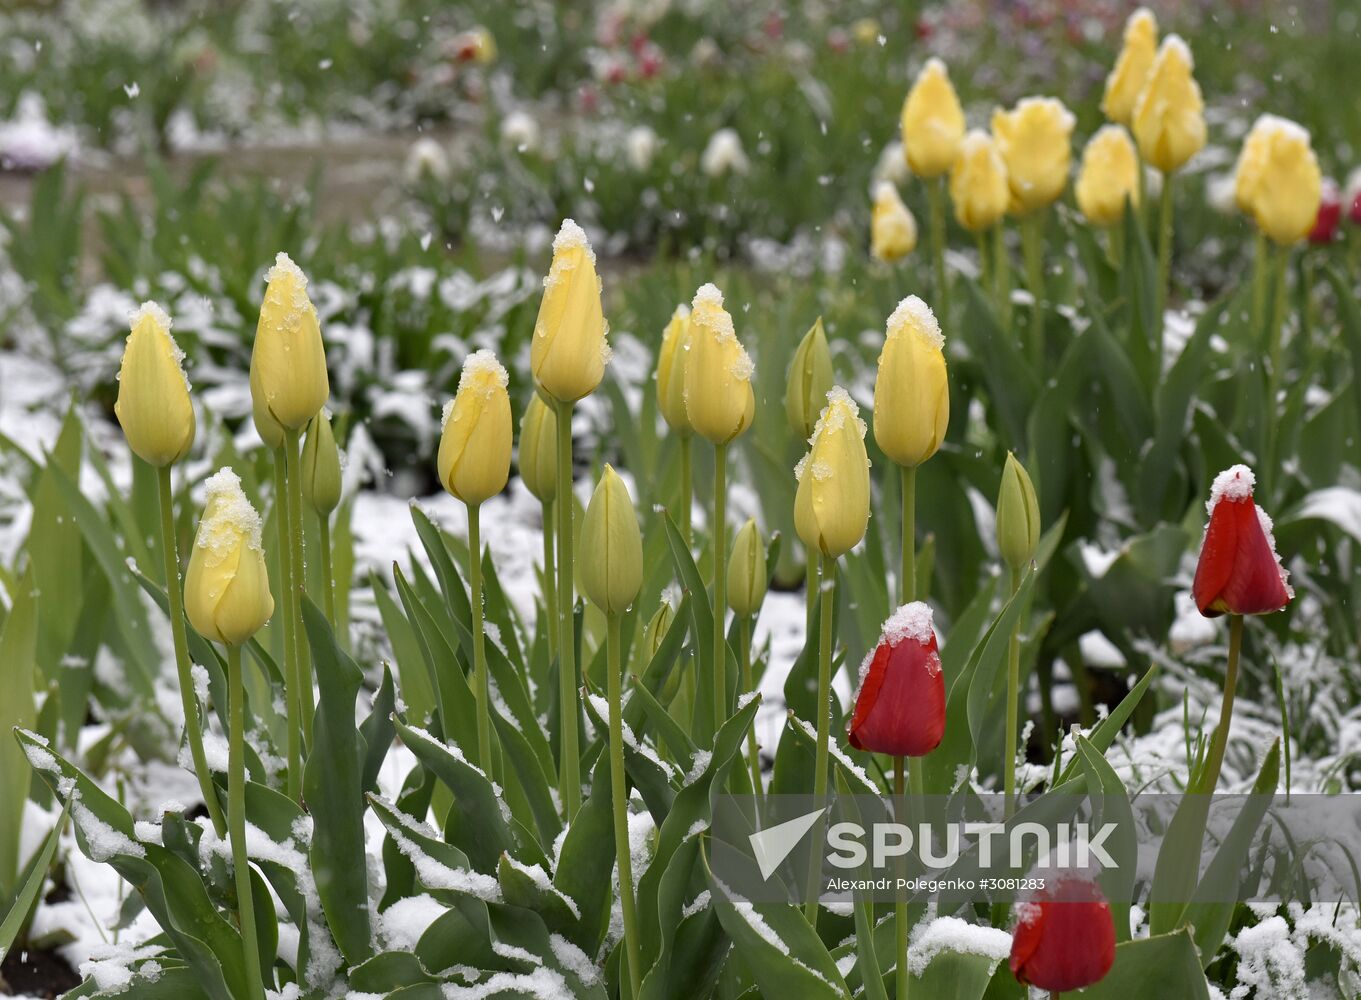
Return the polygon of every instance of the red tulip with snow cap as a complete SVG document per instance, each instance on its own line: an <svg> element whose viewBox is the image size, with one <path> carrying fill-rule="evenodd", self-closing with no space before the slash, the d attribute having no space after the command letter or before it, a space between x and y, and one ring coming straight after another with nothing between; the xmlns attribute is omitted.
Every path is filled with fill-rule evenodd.
<svg viewBox="0 0 1361 1000"><path fill-rule="evenodd" d="M1075 873L1060 875L1028 901L1018 905L1009 966L1018 982L1047 990L1053 993L1084 988L1101 980L1113 965L1115 954L1115 928L1110 908L1099 887L1087 876Z"/></svg>
<svg viewBox="0 0 1361 1000"><path fill-rule="evenodd" d="M856 749L902 757L922 757L938 746L943 736L945 721L945 690L930 606L922 602L912 602L901 607L882 626L879 642L860 667L860 686L848 732L849 743Z"/></svg>
<svg viewBox="0 0 1361 1000"><path fill-rule="evenodd" d="M1253 615L1270 613L1285 607L1294 595L1275 549L1271 519L1253 500L1254 474L1246 465L1235 465L1216 476L1206 507L1209 519L1194 579L1192 591L1198 608L1205 617L1217 617L1224 614Z"/></svg>

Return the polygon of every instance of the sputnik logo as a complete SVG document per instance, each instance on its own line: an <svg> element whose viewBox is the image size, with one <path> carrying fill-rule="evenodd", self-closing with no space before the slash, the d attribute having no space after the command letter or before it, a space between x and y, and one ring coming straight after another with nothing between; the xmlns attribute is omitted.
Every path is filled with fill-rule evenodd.
<svg viewBox="0 0 1361 1000"><path fill-rule="evenodd" d="M748 836L763 879L767 881L786 859L826 810L825 807Z"/></svg>

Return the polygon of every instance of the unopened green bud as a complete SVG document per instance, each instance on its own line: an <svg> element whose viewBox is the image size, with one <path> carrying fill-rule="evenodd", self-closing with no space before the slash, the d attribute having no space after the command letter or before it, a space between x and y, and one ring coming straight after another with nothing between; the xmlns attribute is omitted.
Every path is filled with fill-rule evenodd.
<svg viewBox="0 0 1361 1000"><path fill-rule="evenodd" d="M342 489L342 480L338 446L335 441L328 413L323 408L309 423L302 451L301 474L301 489L305 502L322 517L328 515L339 505Z"/></svg>
<svg viewBox="0 0 1361 1000"><path fill-rule="evenodd" d="M606 465L583 518L579 563L581 567L582 589L591 602L608 615L621 614L635 601L641 588L643 575L641 534L632 500L624 483L611 466Z"/></svg>
<svg viewBox="0 0 1361 1000"><path fill-rule="evenodd" d="M1040 516L1035 492L1030 478L1023 465L1009 452L1001 481L996 512L996 525L999 550L1002 558L1013 572L1018 573L1032 561L1040 538Z"/></svg>
<svg viewBox="0 0 1361 1000"><path fill-rule="evenodd" d="M521 478L532 494L542 503L551 503L556 497L557 464L556 453L557 422L555 412L536 393L526 408L521 422L519 448L519 469Z"/></svg>
<svg viewBox="0 0 1361 1000"><path fill-rule="evenodd" d="M821 317L818 317L797 348L791 363L785 398L785 409L792 430L804 441L811 436L820 414L825 405L828 391L833 387L835 381L832 360Z"/></svg>
<svg viewBox="0 0 1361 1000"><path fill-rule="evenodd" d="M759 611L767 592L768 574L765 546L759 530L754 519L749 519L734 538L727 578L727 598L729 606L739 617L754 617Z"/></svg>
<svg viewBox="0 0 1361 1000"><path fill-rule="evenodd" d="M643 649L645 656L644 665L654 657L662 644L675 618L675 610L669 601L663 600L645 628L643 642Z"/></svg>

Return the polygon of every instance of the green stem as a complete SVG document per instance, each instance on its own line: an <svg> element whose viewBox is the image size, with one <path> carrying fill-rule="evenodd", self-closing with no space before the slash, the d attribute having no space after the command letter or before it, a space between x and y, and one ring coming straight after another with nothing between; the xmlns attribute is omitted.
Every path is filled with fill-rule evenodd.
<svg viewBox="0 0 1361 1000"><path fill-rule="evenodd" d="M468 525L470 597L472 613L474 672L474 685L478 711L477 716L478 763L489 776L493 773L491 746L490 697L488 672L485 652L483 587L481 561L480 526L480 505L474 504L467 507Z"/></svg>
<svg viewBox="0 0 1361 1000"><path fill-rule="evenodd" d="M817 699L817 742L815 758L814 797L822 805L827 794L831 713L831 671L833 640L833 615L836 597L836 559L824 555L821 559L821 583L819 589L820 622ZM819 905L818 893L813 891L805 904L805 914L810 923L815 924ZM817 874L817 860L821 855L820 847L814 853L814 878Z"/></svg>
<svg viewBox="0 0 1361 1000"><path fill-rule="evenodd" d="M929 184L931 227L931 237L938 313L942 319L948 321L949 313L949 291L948 276L945 265L946 221L946 175L942 175Z"/></svg>
<svg viewBox="0 0 1361 1000"><path fill-rule="evenodd" d="M1029 336L1030 361L1037 373L1042 369L1045 351L1045 344L1043 324L1044 279L1043 266L1043 242L1045 210L1040 208L1021 222L1022 249L1026 274L1027 289L1032 297Z"/></svg>
<svg viewBox="0 0 1361 1000"><path fill-rule="evenodd" d="M680 440L681 482L681 494L678 513L680 517L679 529L688 548L692 538L693 485L692 472L692 435L684 434Z"/></svg>
<svg viewBox="0 0 1361 1000"><path fill-rule="evenodd" d="M1010 260L1005 241L1005 227L1000 222L993 227L994 245L994 284L993 293L995 298L1000 324L1004 331L1010 327L1011 307L1011 291Z"/></svg>
<svg viewBox="0 0 1361 1000"><path fill-rule="evenodd" d="M1016 763L1018 732L1019 698L1020 627L1019 619L1011 630L1008 647L1008 665L1006 698L1005 739L1003 769L1004 785L1004 814L1007 819L1014 813L1016 789ZM1011 570L1011 594L1013 599L1019 589L1021 578L1019 571Z"/></svg>
<svg viewBox="0 0 1361 1000"><path fill-rule="evenodd" d="M979 286L987 293L992 286L990 259L990 251L987 241L986 231L979 231L975 234L979 263Z"/></svg>
<svg viewBox="0 0 1361 1000"><path fill-rule="evenodd" d="M1123 216L1121 220L1116 222L1107 229L1108 249L1108 259L1113 268L1118 271L1122 268L1124 244L1125 240Z"/></svg>
<svg viewBox="0 0 1361 1000"><path fill-rule="evenodd" d="M580 806L581 794L578 730L577 681L575 654L573 555L572 439L571 434L572 402L556 402L558 448L556 505L558 518L558 595L560 736L561 748L559 790L568 822L574 818Z"/></svg>
<svg viewBox="0 0 1361 1000"><path fill-rule="evenodd" d="M1266 274L1269 250L1266 237L1262 230L1257 229L1255 233L1252 279L1251 310L1252 336L1256 338L1262 334L1265 317L1266 289Z"/></svg>
<svg viewBox="0 0 1361 1000"><path fill-rule="evenodd" d="M1212 795L1217 786L1226 749L1234 702L1241 650L1244 622L1243 615L1230 615L1230 630L1227 663L1219 722L1214 731L1198 791Z"/></svg>
<svg viewBox="0 0 1361 1000"><path fill-rule="evenodd" d="M901 467L902 536L901 541L901 561L899 591L899 604L905 604L916 600L916 565L915 520L917 467Z"/></svg>
<svg viewBox="0 0 1361 1000"><path fill-rule="evenodd" d="M301 614L302 600L306 592L306 567L303 544L300 450L300 430L285 430L285 449L288 466L288 486L289 496L288 509L294 591L295 627L294 635L298 662L299 690L304 746L310 745L314 717L313 676L311 660Z"/></svg>
<svg viewBox="0 0 1361 1000"><path fill-rule="evenodd" d="M612 809L621 906L623 915L625 955L631 997L636 999L640 995L641 975L641 959L635 908L628 823L628 807L623 746L621 644L621 616L616 613L607 617L607 691L609 702L609 741Z"/></svg>
<svg viewBox="0 0 1361 1000"><path fill-rule="evenodd" d="M319 541L321 560L322 582L325 614L334 631L338 626L336 610L336 584L334 573L329 514L318 513Z"/></svg>
<svg viewBox="0 0 1361 1000"><path fill-rule="evenodd" d="M549 663L560 654L560 644L556 575L555 570L555 541L554 508L555 501L550 500L542 504L543 577L544 607Z"/></svg>
<svg viewBox="0 0 1361 1000"><path fill-rule="evenodd" d="M739 621L739 663L741 671L742 690L749 693L753 690L750 649L753 618L744 616ZM748 754L753 790L753 794L759 798L762 792L761 769L754 719L748 735Z"/></svg>
<svg viewBox="0 0 1361 1000"><path fill-rule="evenodd" d="M1157 355L1159 362L1157 372L1161 373L1164 353L1165 327L1163 316L1170 300L1170 275L1174 228L1173 224L1174 174L1164 174L1160 198L1158 256L1157 310L1155 324L1158 334L1158 346Z"/></svg>
<svg viewBox="0 0 1361 1000"><path fill-rule="evenodd" d="M239 646L227 646L229 702L229 771L228 775L230 840L239 918L249 995L254 1000L263 1000L264 994L258 938L256 931L251 872L248 861L245 828L244 702L245 694L242 673L241 651Z"/></svg>
<svg viewBox="0 0 1361 1000"><path fill-rule="evenodd" d="M185 721L185 736L189 745L196 775L204 801L215 830L220 838L226 833L226 825L205 754L202 731L205 724L194 685L191 660L188 649L174 520L171 465L158 468L160 513L165 580L179 686Z"/></svg>
<svg viewBox="0 0 1361 1000"><path fill-rule="evenodd" d="M715 735L727 718L728 705L726 673L726 637L725 633L727 544L726 539L726 476L727 444L719 444L715 446L714 505L713 541L715 566L713 603L714 647L713 682L714 716Z"/></svg>
<svg viewBox="0 0 1361 1000"><path fill-rule="evenodd" d="M895 901L894 907L896 931L897 963L895 976L896 1000L907 1000L909 993L910 975L907 959L910 928L906 892L902 890ZM895 756L894 763L895 818L898 823L907 823L907 804L904 771L905 757ZM905 858L899 861L900 877L905 877L907 872Z"/></svg>
<svg viewBox="0 0 1361 1000"><path fill-rule="evenodd" d="M296 803L302 803L302 763L301 678L297 637L298 623L298 592L295 585L289 527L290 522L287 462L283 444L274 451L275 514L281 581L284 656L285 664L285 696L287 731L286 738L288 766L287 779L287 794Z"/></svg>

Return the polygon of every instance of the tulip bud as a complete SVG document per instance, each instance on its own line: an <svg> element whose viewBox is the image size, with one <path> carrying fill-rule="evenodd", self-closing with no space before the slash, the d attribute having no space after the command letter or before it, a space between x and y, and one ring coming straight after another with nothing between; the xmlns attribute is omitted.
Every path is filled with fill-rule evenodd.
<svg viewBox="0 0 1361 1000"><path fill-rule="evenodd" d="M835 381L832 358L820 315L800 342L791 361L785 399L785 409L789 424L800 440L807 440L811 435L821 408Z"/></svg>
<svg viewBox="0 0 1361 1000"><path fill-rule="evenodd" d="M992 132L1006 166L1011 198L1009 209L1013 214L1024 215L1049 205L1061 195L1067 184L1071 158L1070 144L1075 118L1061 102L1054 98L1029 97L1021 99L1012 111L995 110L992 119Z"/></svg>
<svg viewBox="0 0 1361 1000"><path fill-rule="evenodd" d="M738 617L754 617L759 611L766 595L769 576L764 542L754 519L749 519L734 538L727 574L727 600L729 606Z"/></svg>
<svg viewBox="0 0 1361 1000"><path fill-rule="evenodd" d="M508 374L490 350L483 349L473 353L465 360L455 397L445 408L437 464L440 480L446 490L469 506L478 505L501 491L507 483L512 449L512 416L507 392Z"/></svg>
<svg viewBox="0 0 1361 1000"><path fill-rule="evenodd" d="M902 605L883 625L878 643L861 665L853 715L848 727L848 741L855 749L898 756L925 756L939 745L944 733L946 696L931 608L921 601Z"/></svg>
<svg viewBox="0 0 1361 1000"><path fill-rule="evenodd" d="M675 610L668 600L663 600L645 628L642 647L644 654L643 666L655 656L660 648L676 616Z"/></svg>
<svg viewBox="0 0 1361 1000"><path fill-rule="evenodd" d="M582 523L580 559L582 589L593 604L608 615L622 614L637 598L643 578L641 535L633 503L626 486L611 466L606 465L588 506Z"/></svg>
<svg viewBox="0 0 1361 1000"><path fill-rule="evenodd" d="M754 368L750 358L736 337L732 319L723 306L723 294L712 284L705 284L694 295L690 320L690 355L685 366L685 402L688 418L695 431L715 445L728 443L743 433L753 423L755 403L751 382Z"/></svg>
<svg viewBox="0 0 1361 1000"><path fill-rule="evenodd" d="M682 436L689 436L693 431L685 405L685 378L691 355L690 309L682 304L677 306L664 332L657 363L656 376L658 407L668 426Z"/></svg>
<svg viewBox="0 0 1361 1000"><path fill-rule="evenodd" d="M274 265L265 274L266 290L260 313L251 361L253 408L263 410L285 430L301 430L322 409L330 395L325 353L316 311L306 292L307 278L286 253L279 252ZM261 436L269 443L270 437L261 429Z"/></svg>
<svg viewBox="0 0 1361 1000"><path fill-rule="evenodd" d="M1126 201L1137 207L1139 202L1138 159L1133 143L1121 125L1108 125L1101 128L1089 142L1084 151L1075 188L1078 207L1088 221L1097 226L1109 226L1123 221Z"/></svg>
<svg viewBox="0 0 1361 1000"><path fill-rule="evenodd" d="M260 517L242 491L239 477L229 468L224 468L205 482L206 506L198 528L184 583L184 606L191 624L203 637L237 647L247 641L270 619L274 609L261 538L262 528Z"/></svg>
<svg viewBox="0 0 1361 1000"><path fill-rule="evenodd" d="M883 181L876 184L871 217L871 253L876 259L891 263L904 257L915 248L917 241L917 225L915 219L901 198L895 186L891 182Z"/></svg>
<svg viewBox="0 0 1361 1000"><path fill-rule="evenodd" d="M1100 110L1112 121L1124 125L1131 124L1136 103L1154 62L1158 40L1158 27L1155 15L1145 7L1134 11L1126 21L1123 39L1123 47L1111 72L1107 78Z"/></svg>
<svg viewBox="0 0 1361 1000"><path fill-rule="evenodd" d="M262 441L271 452L283 447L285 434L283 426L273 417L268 407L263 387L260 381L259 368L253 353L249 371L249 384L252 401L252 412L253 422Z"/></svg>
<svg viewBox="0 0 1361 1000"><path fill-rule="evenodd" d="M1144 88L1135 105L1132 129L1143 159L1165 174L1175 172L1205 146L1207 135L1202 94L1193 76L1193 61L1189 46L1174 33L1163 40L1151 68Z"/></svg>
<svg viewBox="0 0 1361 1000"><path fill-rule="evenodd" d="M971 232L979 233L989 230L1003 218L1010 203L1010 192L1006 165L992 137L982 129L973 129L964 137L959 156L951 170L949 188L956 218L960 225Z"/></svg>
<svg viewBox="0 0 1361 1000"><path fill-rule="evenodd" d="M1099 982L1110 971L1115 959L1115 928L1109 905L1096 882L1079 874L1064 873L1027 901L1019 904L1009 963L1010 969L1018 982L1055 993L1081 989Z"/></svg>
<svg viewBox="0 0 1361 1000"><path fill-rule="evenodd" d="M1200 612L1207 617L1217 617L1226 613L1243 615L1271 613L1285 607L1295 595L1276 551L1271 519L1253 500L1255 478L1248 466L1236 465L1216 476L1206 508L1209 519L1194 577L1192 593Z"/></svg>
<svg viewBox="0 0 1361 1000"><path fill-rule="evenodd" d="M1338 237L1342 213L1342 198L1341 191L1336 181L1331 178L1325 178L1322 183L1320 202L1314 225L1308 235L1309 242L1319 245L1326 245L1335 241Z"/></svg>
<svg viewBox="0 0 1361 1000"><path fill-rule="evenodd" d="M930 58L916 78L905 100L901 115L901 126L905 153L909 167L918 176L929 179L945 174L955 162L965 130L965 117L959 100L950 80L945 64L939 58Z"/></svg>
<svg viewBox="0 0 1361 1000"><path fill-rule="evenodd" d="M171 335L171 320L158 304L148 301L129 316L130 327L118 377L118 394L114 409L132 451L154 467L163 467L177 462L187 454L194 441L196 422L189 392L190 386L182 366L183 354Z"/></svg>
<svg viewBox="0 0 1361 1000"><path fill-rule="evenodd" d="M555 413L536 392L526 407L521 421L519 445L519 473L524 484L541 503L550 503L555 499L557 487L557 419Z"/></svg>
<svg viewBox="0 0 1361 1000"><path fill-rule="evenodd" d="M944 338L932 311L919 297L909 296L900 303L888 320L886 338L879 358L875 387L873 420L876 441L887 457L900 466L915 467L930 458L940 447L946 432L949 416L949 389L943 349Z"/></svg>
<svg viewBox="0 0 1361 1000"><path fill-rule="evenodd" d="M339 450L334 438L329 413L323 408L313 419L309 425L303 448L301 465L302 473L301 490L305 501L315 512L324 517L328 515L339 505L342 489Z"/></svg>
<svg viewBox="0 0 1361 1000"><path fill-rule="evenodd" d="M855 402L843 388L835 386L827 393L827 402L814 429L808 452L796 467L795 527L807 550L835 559L853 548L865 536L870 510L869 461L864 444L865 426Z"/></svg>
<svg viewBox="0 0 1361 1000"><path fill-rule="evenodd" d="M600 282L595 269L595 256L582 229L572 219L565 219L553 243L553 256L550 271L544 282L544 290L531 344L531 370L538 387L551 398L561 402L572 402L588 395L598 387L611 354L606 339L608 327L604 319Z"/></svg>
<svg viewBox="0 0 1361 1000"><path fill-rule="evenodd" d="M1002 476L996 512L996 528L999 550L1003 560L1014 573L1018 573L1032 561L1039 541L1040 533L1040 515L1032 482L1023 465L1009 452Z"/></svg>
<svg viewBox="0 0 1361 1000"><path fill-rule="evenodd" d="M1322 176L1307 130L1292 121L1272 115L1262 115L1257 119L1244 142L1235 171L1235 198L1240 208L1252 216L1259 228L1277 244L1287 246L1301 240L1310 232L1317 218L1322 195Z"/></svg>

